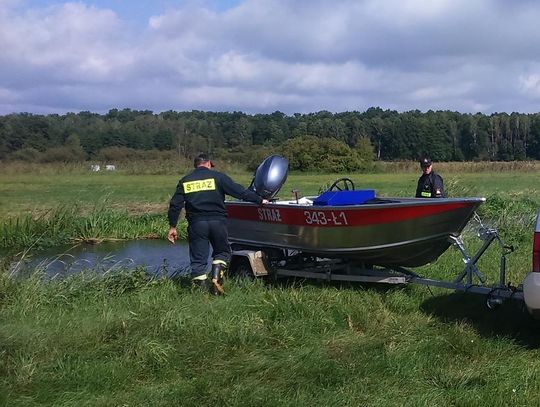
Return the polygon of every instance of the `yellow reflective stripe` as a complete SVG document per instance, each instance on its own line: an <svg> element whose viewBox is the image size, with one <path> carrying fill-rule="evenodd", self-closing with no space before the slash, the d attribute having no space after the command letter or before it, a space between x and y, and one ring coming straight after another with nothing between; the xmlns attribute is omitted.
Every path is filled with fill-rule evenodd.
<svg viewBox="0 0 540 407"><path fill-rule="evenodd" d="M222 260L214 260L213 259L212 264L222 264L226 266L227 264L227 262Z"/></svg>
<svg viewBox="0 0 540 407"><path fill-rule="evenodd" d="M190 193L202 191L208 191L216 189L215 183L215 179L211 178L209 179L192 181L183 183L184 193Z"/></svg>
<svg viewBox="0 0 540 407"><path fill-rule="evenodd" d="M431 197L431 193L429 192L421 192L421 196L424 197Z"/></svg>

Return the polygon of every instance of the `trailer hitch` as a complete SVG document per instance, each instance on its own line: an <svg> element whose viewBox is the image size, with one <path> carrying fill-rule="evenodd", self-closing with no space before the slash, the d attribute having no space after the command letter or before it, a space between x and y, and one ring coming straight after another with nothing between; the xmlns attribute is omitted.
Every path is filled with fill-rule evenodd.
<svg viewBox="0 0 540 407"><path fill-rule="evenodd" d="M473 256L469 255L460 237L451 236L450 239L454 245L461 253L465 266L460 275L455 279L453 283L467 291L471 290L481 292L486 289L490 289L486 293L486 304L489 309L494 309L503 303L504 299L513 297L517 292L519 288L513 287L511 283L506 281L506 256L515 250L514 246L505 244L495 228L488 228L483 225L478 215L475 214L475 218L480 225L477 235L483 243ZM490 288L485 287L486 279L480 272L478 268L477 263L481 257L492 243L496 241L501 251L499 266L499 282ZM480 284L474 284L473 280L475 277L479 280Z"/></svg>

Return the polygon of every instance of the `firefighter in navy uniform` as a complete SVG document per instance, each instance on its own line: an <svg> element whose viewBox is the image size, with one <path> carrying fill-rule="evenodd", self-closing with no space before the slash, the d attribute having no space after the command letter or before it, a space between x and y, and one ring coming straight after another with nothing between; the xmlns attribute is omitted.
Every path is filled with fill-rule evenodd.
<svg viewBox="0 0 540 407"><path fill-rule="evenodd" d="M420 160L420 165L422 169L422 174L418 181L415 197L420 198L444 198L445 196L443 180L435 171L433 171L431 158L425 157Z"/></svg>
<svg viewBox="0 0 540 407"><path fill-rule="evenodd" d="M207 154L201 153L194 160L195 170L180 179L175 192L170 201L168 212L168 217L170 228L168 232L168 239L171 243L175 243L177 236L176 227L181 209L185 206L186 216L188 223L188 235L191 270L191 275L194 283L209 288L212 293L217 295L223 293L222 285L224 273L230 260L231 253L226 222L225 195L260 204L267 204L267 200L262 198L254 192L239 185L226 175L212 169L214 166ZM212 259L211 284L208 284L206 272L209 252L209 243L213 248Z"/></svg>

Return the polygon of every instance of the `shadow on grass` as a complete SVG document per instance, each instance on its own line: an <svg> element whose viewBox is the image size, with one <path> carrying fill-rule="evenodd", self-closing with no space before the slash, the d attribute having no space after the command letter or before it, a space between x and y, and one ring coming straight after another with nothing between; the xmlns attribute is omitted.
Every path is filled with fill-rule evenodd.
<svg viewBox="0 0 540 407"><path fill-rule="evenodd" d="M486 307L486 296L462 293L452 293L447 295L435 296L423 302L420 307L422 311L439 319L444 322L464 321L472 325L482 337L504 337L512 339L518 344L527 348L534 349L540 348L540 321L536 321L529 315L522 302L509 300L496 309L491 310Z"/></svg>
<svg viewBox="0 0 540 407"><path fill-rule="evenodd" d="M402 284L391 284L367 282L355 282L332 280L319 279L296 277L281 277L274 279L269 278L265 280L265 285L269 288L277 287L281 288L302 287L330 287L338 289L345 289L357 291L364 291L368 290L383 293L404 289L407 287Z"/></svg>

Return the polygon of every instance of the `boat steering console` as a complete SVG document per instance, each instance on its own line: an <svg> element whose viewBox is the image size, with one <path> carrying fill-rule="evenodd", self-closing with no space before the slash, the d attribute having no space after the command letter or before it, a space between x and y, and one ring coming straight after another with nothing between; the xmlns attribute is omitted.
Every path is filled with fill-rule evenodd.
<svg viewBox="0 0 540 407"><path fill-rule="evenodd" d="M332 191L355 190L355 186L352 180L349 178L343 177L345 178L340 178L333 182L329 188L328 187L328 191Z"/></svg>

